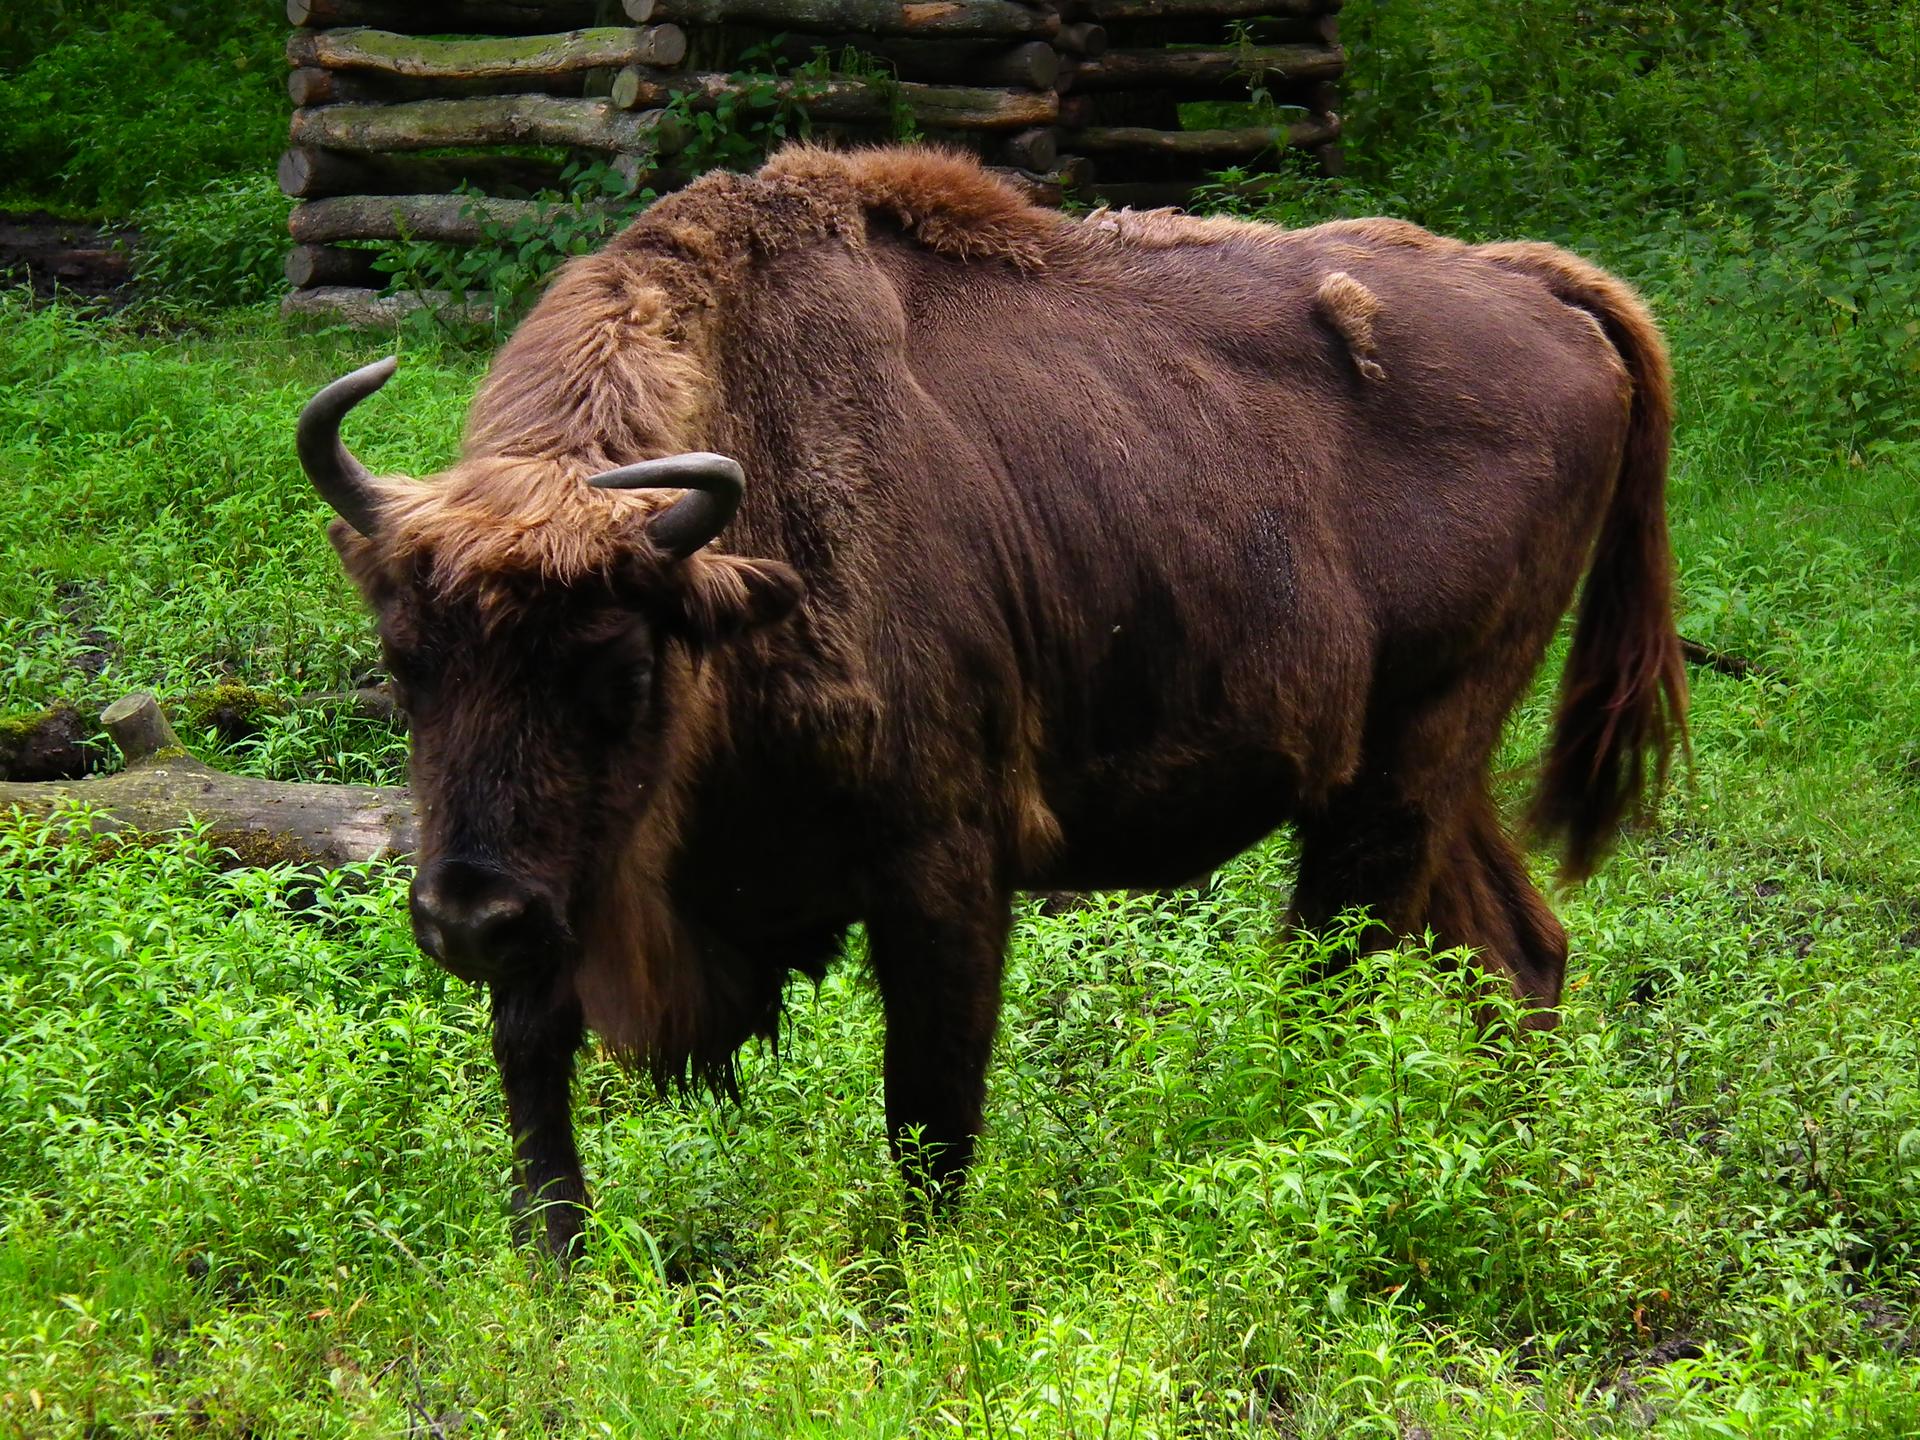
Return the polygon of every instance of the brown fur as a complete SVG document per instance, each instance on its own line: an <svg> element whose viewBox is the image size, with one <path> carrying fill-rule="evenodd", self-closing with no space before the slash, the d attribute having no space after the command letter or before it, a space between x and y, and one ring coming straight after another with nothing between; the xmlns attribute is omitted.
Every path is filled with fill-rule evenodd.
<svg viewBox="0 0 1920 1440"><path fill-rule="evenodd" d="M1351 221L1300 232L1159 213L1069 218L1029 207L967 160L915 149L838 154L798 147L751 177L713 175L664 200L600 254L572 262L498 357L473 409L462 460L429 485L387 480L378 534L336 538L376 611L397 671L419 673L414 735L424 874L451 858L538 899L554 943L498 974L506 1086L529 1172L574 1195L579 1174L550 1055L586 1024L655 1076L727 1080L736 1046L774 1028L786 976L820 973L848 926L864 920L888 1018L888 1124L939 1146L928 1175L958 1173L977 1128L1011 892L1181 883L1292 820L1303 839L1296 915L1310 925L1365 905L1390 929L1472 946L1536 1005L1558 999L1566 942L1485 798L1487 758L1593 556L1538 814L1582 872L1684 724L1662 499L1670 394L1657 332L1625 285L1550 246L1470 247L1392 220ZM645 525L672 494L595 491L583 481L608 466L692 448L732 453L749 475L745 504L715 544L678 564L653 549Z"/></svg>

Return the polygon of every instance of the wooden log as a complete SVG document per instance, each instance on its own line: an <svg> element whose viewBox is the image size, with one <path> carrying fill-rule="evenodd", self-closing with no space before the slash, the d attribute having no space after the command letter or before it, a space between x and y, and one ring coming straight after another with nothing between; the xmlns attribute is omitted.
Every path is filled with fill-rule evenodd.
<svg viewBox="0 0 1920 1440"><path fill-rule="evenodd" d="M1055 88L1061 57L1051 44L1038 40L1009 44L1005 39L926 39L850 34L819 35L793 34L782 37L773 45L775 54L792 64L808 63L822 50L832 57L850 51L882 61L899 79L945 83L1047 89Z"/></svg>
<svg viewBox="0 0 1920 1440"><path fill-rule="evenodd" d="M324 196L446 193L468 184L488 194L517 191L531 193L558 187L563 167L555 162L515 156L483 155L450 158L415 155L359 155L315 148L294 148L283 153L277 166L281 192L295 198L315 198Z"/></svg>
<svg viewBox="0 0 1920 1440"><path fill-rule="evenodd" d="M1037 174L1045 174L1053 170L1058 160L1058 133L1053 127L1037 127L1014 134L999 149L998 156L1006 165Z"/></svg>
<svg viewBox="0 0 1920 1440"><path fill-rule="evenodd" d="M1188 208L1194 193L1204 181L1195 179L1110 182L1100 181L1093 187L1095 196L1101 204L1114 208L1150 209L1167 208Z"/></svg>
<svg viewBox="0 0 1920 1440"><path fill-rule="evenodd" d="M291 293L282 299L281 314L285 319L310 321L325 325L342 325L358 329L393 329L421 311L431 310L450 323L484 325L494 319L492 307L482 300L456 300L449 292L437 291L382 294L368 287L318 287Z"/></svg>
<svg viewBox="0 0 1920 1440"><path fill-rule="evenodd" d="M1086 0L1084 8L1094 19L1106 22L1147 19L1194 17L1217 19L1259 16L1281 16L1293 18L1315 18L1335 12L1341 8L1342 0Z"/></svg>
<svg viewBox="0 0 1920 1440"><path fill-rule="evenodd" d="M1162 130L1129 126L1090 126L1071 132L1068 138L1076 150L1095 155L1129 153L1173 158L1200 163L1229 163L1250 160L1266 152L1285 147L1313 148L1339 137L1338 116L1307 118L1289 125L1206 130Z"/></svg>
<svg viewBox="0 0 1920 1440"><path fill-rule="evenodd" d="M640 24L657 18L685 24L760 24L788 31L853 32L878 35L1051 37L1061 27L1058 12L1010 0L623 0L627 16Z"/></svg>
<svg viewBox="0 0 1920 1440"><path fill-rule="evenodd" d="M285 47L289 65L433 81L516 81L535 89L564 77L579 77L592 70L642 64L670 69L686 58L686 33L673 24L644 27L598 27L559 34L452 40L425 39L384 30L359 28L293 34Z"/></svg>
<svg viewBox="0 0 1920 1440"><path fill-rule="evenodd" d="M787 78L768 84L754 84L752 90L766 106L797 99L813 120L840 123L884 123L902 109L922 126L958 130L1008 130L1050 124L1057 115L1058 99L1052 92L976 87L954 87L864 79L798 80ZM749 91L725 73L645 71L631 66L615 78L611 99L617 105L658 107L676 99L695 110L715 108L723 97L745 97Z"/></svg>
<svg viewBox="0 0 1920 1440"><path fill-rule="evenodd" d="M1074 71L1074 93L1130 89L1164 89L1187 93L1246 92L1253 83L1324 81L1340 76L1345 66L1345 52L1336 46L1248 46L1201 50L1173 49L1112 49L1099 58L1081 59Z"/></svg>
<svg viewBox="0 0 1920 1440"><path fill-rule="evenodd" d="M287 91L296 108L332 104L381 104L423 99L464 98L529 92L575 98L586 95L590 72L512 79L428 79L363 72L347 72L304 66L289 73Z"/></svg>
<svg viewBox="0 0 1920 1440"><path fill-rule="evenodd" d="M1069 95L1062 95L1059 107L1059 123L1071 129L1079 129L1096 122L1097 115L1095 97L1077 93Z"/></svg>
<svg viewBox="0 0 1920 1440"><path fill-rule="evenodd" d="M1218 16L1202 14L1107 21L1108 37L1112 47L1142 49L1192 45L1203 48L1220 48L1226 40L1226 23ZM1263 15L1237 19L1248 43L1259 45L1307 44L1333 45L1338 43L1338 19L1331 14L1295 16Z"/></svg>
<svg viewBox="0 0 1920 1440"><path fill-rule="evenodd" d="M377 273L373 267L376 256L372 251L313 244L296 245L288 254L283 268L289 287L299 291L321 285L367 285L376 283Z"/></svg>
<svg viewBox="0 0 1920 1440"><path fill-rule="evenodd" d="M412 196L346 196L309 201L293 208L288 223L289 233L301 244L322 244L345 240L395 240L405 238L442 243L469 244L485 242L491 227L508 225L540 212L539 202L456 195L416 195Z"/></svg>
<svg viewBox="0 0 1920 1440"><path fill-rule="evenodd" d="M1054 41L1060 50L1075 56L1092 58L1104 54L1110 42L1105 26L1092 22L1082 21L1063 25Z"/></svg>
<svg viewBox="0 0 1920 1440"><path fill-rule="evenodd" d="M533 94L466 99L424 100L387 105L335 105L295 111L290 128L293 144L364 153L372 153L479 145L555 145L616 152L672 152L684 142L684 130L678 118L660 111L630 113L602 100L566 99Z"/></svg>
<svg viewBox="0 0 1920 1440"><path fill-rule="evenodd" d="M0 782L0 809L16 807L27 815L42 815L74 802L91 807L95 831L133 839L162 837L193 825L204 827L212 845L232 850L243 865L314 864L329 868L348 863L405 856L413 852L417 834L410 795L401 788L283 783L230 775L193 758L180 743L152 695L143 692L109 705L100 720L126 756L127 767L119 773L67 782L30 783Z"/></svg>
<svg viewBox="0 0 1920 1440"><path fill-rule="evenodd" d="M286 0L288 22L300 28L375 27L415 34L479 33L518 35L538 34L594 26L599 17L597 0Z"/></svg>

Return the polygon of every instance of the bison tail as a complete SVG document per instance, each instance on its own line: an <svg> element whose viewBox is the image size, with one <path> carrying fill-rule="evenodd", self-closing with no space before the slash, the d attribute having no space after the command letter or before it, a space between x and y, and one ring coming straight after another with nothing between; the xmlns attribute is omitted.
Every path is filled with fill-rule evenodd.
<svg viewBox="0 0 1920 1440"><path fill-rule="evenodd" d="M1673 619L1674 565L1664 508L1672 417L1671 373L1663 340L1651 315L1629 286L1577 257L1544 244L1485 247L1494 262L1532 275L1564 302L1590 313L1620 355L1633 385L1622 466L1597 538L1579 605L1552 735L1529 820L1538 835L1563 845L1563 879L1582 880L1594 870L1620 826L1646 802L1664 787L1675 746L1686 751L1688 694L1682 647Z"/></svg>

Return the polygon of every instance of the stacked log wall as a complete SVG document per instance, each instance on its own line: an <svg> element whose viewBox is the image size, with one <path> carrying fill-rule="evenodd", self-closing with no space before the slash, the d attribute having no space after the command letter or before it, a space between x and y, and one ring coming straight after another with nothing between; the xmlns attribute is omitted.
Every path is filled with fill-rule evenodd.
<svg viewBox="0 0 1920 1440"><path fill-rule="evenodd" d="M1328 169L1339 163L1335 83L1344 67L1333 16L1341 0L288 0L291 143L278 168L281 187L293 199L290 311L379 324L409 308L377 294L371 243L401 239L467 246L536 211L535 194L556 187L568 160L599 156L632 182L665 189L696 166L678 159L700 110L775 104L804 111L817 135L849 143L913 135L972 150L1042 201L1182 202L1213 170L1277 161L1287 148L1312 151ZM1246 101L1255 86L1274 102L1244 124L1205 129L1182 124L1182 107L1193 101ZM739 75L766 69L769 56L788 68L773 84Z"/></svg>

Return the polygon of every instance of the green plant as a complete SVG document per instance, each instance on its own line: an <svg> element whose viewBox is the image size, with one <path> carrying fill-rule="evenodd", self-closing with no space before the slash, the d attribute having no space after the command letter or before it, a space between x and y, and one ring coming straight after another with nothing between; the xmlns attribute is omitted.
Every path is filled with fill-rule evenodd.
<svg viewBox="0 0 1920 1440"><path fill-rule="evenodd" d="M284 284L282 265L287 248L286 219L290 202L281 194L272 176L263 171L212 181L196 194L163 196L144 203L132 217L139 233L135 277L148 303L176 307L211 307L255 303L275 297Z"/></svg>

